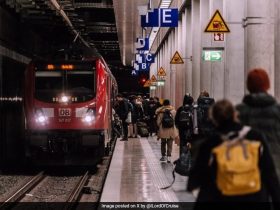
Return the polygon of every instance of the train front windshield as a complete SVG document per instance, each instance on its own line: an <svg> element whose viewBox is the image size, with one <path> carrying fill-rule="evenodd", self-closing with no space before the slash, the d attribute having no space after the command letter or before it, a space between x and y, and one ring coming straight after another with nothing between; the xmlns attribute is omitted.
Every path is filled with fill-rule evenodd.
<svg viewBox="0 0 280 210"><path fill-rule="evenodd" d="M35 68L35 98L41 101L48 102L59 102L58 98L62 95L66 95L70 97L72 102L83 102L91 100L95 97L95 88L96 84L95 73L95 69L91 66L86 69L84 68L77 68L73 67L73 69L66 69L68 70L56 68L50 70L42 68Z"/></svg>

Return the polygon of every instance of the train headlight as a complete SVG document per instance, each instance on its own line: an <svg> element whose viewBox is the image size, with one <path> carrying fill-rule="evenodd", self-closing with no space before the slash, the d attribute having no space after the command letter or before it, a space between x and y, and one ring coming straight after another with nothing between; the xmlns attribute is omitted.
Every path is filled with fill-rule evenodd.
<svg viewBox="0 0 280 210"><path fill-rule="evenodd" d="M35 112L35 122L39 124L44 125L46 124L48 120L47 118L41 109L37 109Z"/></svg>
<svg viewBox="0 0 280 210"><path fill-rule="evenodd" d="M60 99L60 102L64 103L68 103L70 99L70 97L65 95L62 95Z"/></svg>
<svg viewBox="0 0 280 210"><path fill-rule="evenodd" d="M83 117L82 121L88 124L92 124L92 123L95 119L95 117L93 109L88 109L86 113Z"/></svg>

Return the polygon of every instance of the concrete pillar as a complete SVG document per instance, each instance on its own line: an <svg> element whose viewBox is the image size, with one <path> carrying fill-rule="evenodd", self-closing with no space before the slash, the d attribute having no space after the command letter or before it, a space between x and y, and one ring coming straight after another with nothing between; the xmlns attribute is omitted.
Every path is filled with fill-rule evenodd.
<svg viewBox="0 0 280 210"><path fill-rule="evenodd" d="M173 54L176 50L176 45L178 34L178 28L175 28L175 29L172 34L172 46L169 51L169 55L170 56L166 57L166 61L167 65L170 65L170 97L171 103L174 107L175 103L176 93L176 66L170 64L170 59L173 55Z"/></svg>
<svg viewBox="0 0 280 210"><path fill-rule="evenodd" d="M267 70L269 74L271 82L271 86L270 93L274 94L274 58L275 47L274 44L274 15L275 8L274 1L260 0L247 0L247 12L246 16L247 18L245 30L246 34L246 60L247 58L245 70L246 74L250 70L257 67L263 68Z"/></svg>
<svg viewBox="0 0 280 210"><path fill-rule="evenodd" d="M186 81L186 89L185 87L186 93L191 93L193 92L192 85L192 62L191 57L193 57L192 50L192 11L191 7L189 7L185 9L186 17L185 15L186 21L186 47L185 45L186 53L186 69L185 73Z"/></svg>
<svg viewBox="0 0 280 210"><path fill-rule="evenodd" d="M200 40L201 35L200 24L199 26L200 20L200 0L192 0L192 52L193 56L192 69L192 95L196 98L197 98L200 92L200 68L201 50L201 38Z"/></svg>
<svg viewBox="0 0 280 210"><path fill-rule="evenodd" d="M175 89L176 87L175 96L174 94L175 103L173 104L176 108L182 104L183 98L184 81L183 68L183 64L175 64L176 68L176 73L175 71L176 76ZM178 24L178 32L176 38L176 47L172 53L173 54L171 57L173 56L177 49L180 54L182 58L184 58L183 53L182 54L183 50L182 28L182 20L180 20Z"/></svg>
<svg viewBox="0 0 280 210"><path fill-rule="evenodd" d="M182 36L181 41L182 39L181 50L182 56L184 59L184 64L180 66L182 66L181 78L182 76L182 90L183 96L186 92L186 72L187 68L186 60L187 62L186 47L186 41L187 43L186 33L187 29L186 28L186 12L184 11L182 15Z"/></svg>
<svg viewBox="0 0 280 210"><path fill-rule="evenodd" d="M244 95L245 85L244 68L245 62L244 43L245 45L244 34L244 29L242 26L242 20L245 14L244 0L237 0L233 1L229 0L224 1L224 12L223 10L224 17L230 30L230 33L226 34L225 51L224 57L225 61L225 79L224 83L225 97L229 99L234 103L240 103Z"/></svg>
<svg viewBox="0 0 280 210"><path fill-rule="evenodd" d="M225 97L224 92L224 77L225 67L226 63L224 54L226 53L224 52L223 51L222 60L223 61L215 61L211 62L211 88L210 95L216 99L217 100L221 99ZM210 0L209 9L210 7L210 16L209 21L217 9L219 10L222 16L224 16L223 13L223 0ZM224 47L224 43L220 43L212 41L211 42L211 46L214 47ZM210 36L213 41L213 34L211 32Z"/></svg>
<svg viewBox="0 0 280 210"><path fill-rule="evenodd" d="M155 72L156 70L158 55L155 59L155 63L151 64L150 68L150 72L149 77L150 79L151 77ZM150 96L151 97L153 97L157 95L158 94L156 89L156 91L151 91L149 88Z"/></svg>
<svg viewBox="0 0 280 210"><path fill-rule="evenodd" d="M210 14L209 4L209 0L204 0L202 5L201 3L200 6L200 23L201 29L200 27L201 33L201 47L211 47L212 35L213 34L205 33L204 32L205 28L209 22L210 19L212 14ZM204 90L211 92L211 62L206 62L201 59L202 52L202 48L200 51L200 63L201 61L200 68L200 85L201 91Z"/></svg>
<svg viewBox="0 0 280 210"><path fill-rule="evenodd" d="M274 41L275 47L275 77L274 81L275 85L275 95L279 102L280 98L280 41L279 43L280 37L280 4L279 0L274 0L275 16L275 37Z"/></svg>

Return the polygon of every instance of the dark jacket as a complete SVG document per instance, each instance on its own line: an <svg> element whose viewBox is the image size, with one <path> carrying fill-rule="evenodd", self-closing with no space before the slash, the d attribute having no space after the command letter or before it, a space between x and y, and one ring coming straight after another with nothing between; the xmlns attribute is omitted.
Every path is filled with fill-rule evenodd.
<svg viewBox="0 0 280 210"><path fill-rule="evenodd" d="M256 94L251 94L244 97L243 103L237 106L237 110L239 111L239 117L242 123L250 126L266 135L267 143L271 152L272 158L273 158L279 181L280 179L280 106L272 96L266 93L260 93Z"/></svg>
<svg viewBox="0 0 280 210"><path fill-rule="evenodd" d="M149 101L148 106L148 113L149 119L153 119L157 116L155 114L156 110L160 107L155 101Z"/></svg>
<svg viewBox="0 0 280 210"><path fill-rule="evenodd" d="M237 123L232 122L217 128L212 136L208 137L206 141L202 144L200 148L198 157L192 169L190 174L189 179L187 190L191 191L200 187L200 191L197 200L199 202L230 202L234 203L239 202L268 202L270 195L275 204L278 210L280 199L280 186L277 177L274 165L269 151L263 138L263 135L251 129L246 136L246 139L260 141L263 147L262 154L260 155L259 164L261 175L261 180L262 186L259 192L247 195L239 196L228 196L222 195L218 188L216 184L217 168L217 164L214 158L213 164L209 164L212 153L211 154L212 149L222 143L220 136L222 134L226 134L232 131L237 132L241 130L243 126Z"/></svg>
<svg viewBox="0 0 280 210"><path fill-rule="evenodd" d="M142 118L143 118L143 108L141 103L137 103L134 101L132 102L133 106L132 121L132 123L136 123L137 121L138 120Z"/></svg>
<svg viewBox="0 0 280 210"><path fill-rule="evenodd" d="M117 105L115 111L116 109L116 112L122 121L126 120L129 110L129 105L127 99L122 99L124 100L119 101Z"/></svg>
<svg viewBox="0 0 280 210"><path fill-rule="evenodd" d="M180 120L180 115L183 110L188 111L193 112L193 105L192 107L193 102L193 98L191 96L187 95L185 95L183 101L183 105L178 108L176 112L175 120L175 124L179 130L183 130L187 129L186 126L180 123L179 118ZM193 121L191 121L191 124L189 128L188 129L188 130L192 131L193 129ZM191 133L192 135L192 132Z"/></svg>
<svg viewBox="0 0 280 210"><path fill-rule="evenodd" d="M208 115L209 109L215 102L216 101L212 98L202 96L197 99L197 122L199 133L203 135L207 135L212 132L213 128L214 130L214 126L213 124L209 118L209 113Z"/></svg>

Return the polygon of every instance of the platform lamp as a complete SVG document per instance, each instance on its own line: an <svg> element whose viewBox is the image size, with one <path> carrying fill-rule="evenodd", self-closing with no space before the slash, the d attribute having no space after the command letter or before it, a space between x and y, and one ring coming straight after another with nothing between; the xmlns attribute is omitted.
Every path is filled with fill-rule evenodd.
<svg viewBox="0 0 280 210"><path fill-rule="evenodd" d="M163 78L159 78L157 81L157 86L160 86L158 87L163 86L165 85L165 79Z"/></svg>
<svg viewBox="0 0 280 210"><path fill-rule="evenodd" d="M156 90L157 86L157 81L153 82L151 82L150 86L150 90Z"/></svg>
<svg viewBox="0 0 280 210"><path fill-rule="evenodd" d="M157 86L161 87L159 86L164 86L165 84L165 78L163 76L159 76L158 74L157 85Z"/></svg>
<svg viewBox="0 0 280 210"><path fill-rule="evenodd" d="M150 88L150 90L156 90L157 85L156 87L156 85L151 85Z"/></svg>

